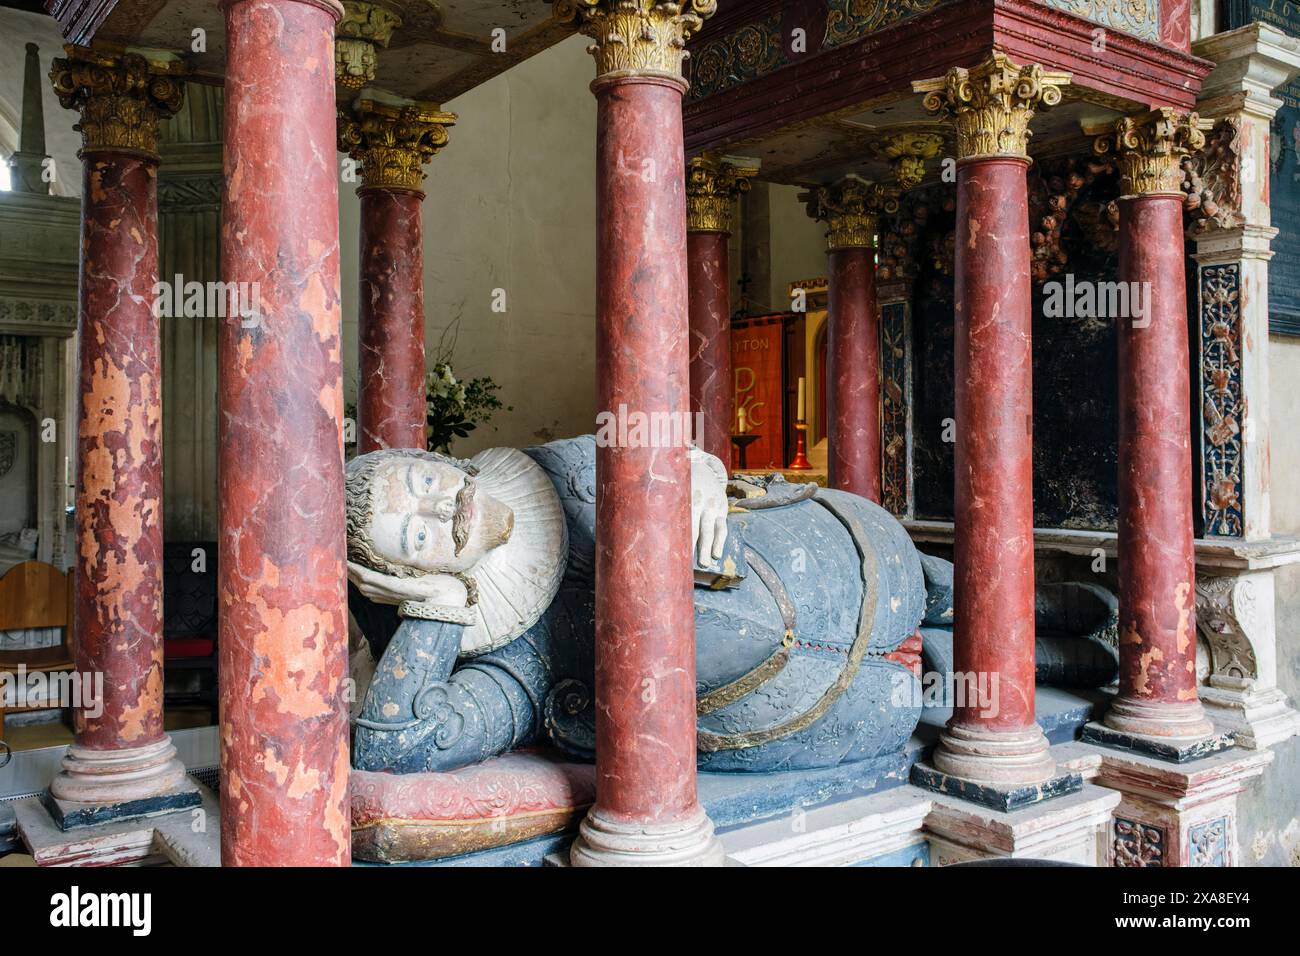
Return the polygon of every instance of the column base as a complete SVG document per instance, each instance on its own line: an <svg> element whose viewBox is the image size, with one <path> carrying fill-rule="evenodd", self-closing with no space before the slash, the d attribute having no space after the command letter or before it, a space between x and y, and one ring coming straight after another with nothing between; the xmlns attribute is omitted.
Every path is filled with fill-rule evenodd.
<svg viewBox="0 0 1300 956"><path fill-rule="evenodd" d="M1300 733L1300 713L1291 707L1286 695L1279 689L1275 688L1260 692L1250 688L1239 691L1212 686L1201 687L1201 699L1206 712L1219 728L1232 732L1235 746L1247 749L1266 749Z"/></svg>
<svg viewBox="0 0 1300 956"><path fill-rule="evenodd" d="M96 867L153 865L167 863L177 866L216 867L220 865L220 816L216 795L195 783L200 803L195 807L129 819L122 819L65 832L51 814L47 801L35 796L13 803L22 842L37 866L89 866Z"/></svg>
<svg viewBox="0 0 1300 956"><path fill-rule="evenodd" d="M630 823L612 819L593 807L581 824L578 836L569 851L569 864L576 867L624 866L683 866L706 867L725 865L726 855L723 846L714 834L713 825L702 808L686 820L664 824Z"/></svg>
<svg viewBox="0 0 1300 956"><path fill-rule="evenodd" d="M1214 734L1214 726L1207 716L1199 700L1171 702L1158 702L1132 699L1121 695L1116 697L1109 706L1102 722L1106 728L1123 734L1166 739L1179 745L1207 738Z"/></svg>
<svg viewBox="0 0 1300 956"><path fill-rule="evenodd" d="M1083 786L1082 776L1076 772L1065 772L1036 783L1026 784L981 782L945 773L922 761L913 766L910 777L911 784L923 789L952 797L1005 813L1025 808L1053 798L1079 792Z"/></svg>
<svg viewBox="0 0 1300 956"><path fill-rule="evenodd" d="M1202 759L1233 746L1233 735L1229 733L1215 734L1211 724L1211 733L1206 736L1192 738L1160 736L1119 731L1099 722L1089 722L1083 729L1081 739L1085 742L1108 748L1130 752L1174 763L1182 763Z"/></svg>
<svg viewBox="0 0 1300 956"><path fill-rule="evenodd" d="M40 799L62 831L97 825L112 821L151 816L197 806L201 803L200 787L186 775L184 766L177 758L169 737L165 736L159 741L142 747L108 751L93 750L72 744L63 760L63 769Z"/></svg>
<svg viewBox="0 0 1300 956"><path fill-rule="evenodd" d="M1001 813L947 796L934 796L931 811L925 819L925 830L930 846L930 866L944 866L990 859L1030 859L1089 866L1107 866L1109 861L1108 844L1112 813L1121 800L1118 793L1084 783L1076 792L1012 813Z"/></svg>
<svg viewBox="0 0 1300 956"><path fill-rule="evenodd" d="M996 731L983 728L950 724L943 730L930 762L932 769L946 776L1004 789L1014 786L1027 786L1045 783L1055 777L1055 763L1050 753L1048 741L1037 723L1018 731Z"/></svg>

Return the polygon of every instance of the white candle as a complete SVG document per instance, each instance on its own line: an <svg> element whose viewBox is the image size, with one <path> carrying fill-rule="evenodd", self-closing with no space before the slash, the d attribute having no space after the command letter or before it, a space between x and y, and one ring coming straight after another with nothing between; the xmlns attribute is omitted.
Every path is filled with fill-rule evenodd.
<svg viewBox="0 0 1300 956"><path fill-rule="evenodd" d="M798 378L797 405L797 421L802 422L806 421L806 381L804 377Z"/></svg>

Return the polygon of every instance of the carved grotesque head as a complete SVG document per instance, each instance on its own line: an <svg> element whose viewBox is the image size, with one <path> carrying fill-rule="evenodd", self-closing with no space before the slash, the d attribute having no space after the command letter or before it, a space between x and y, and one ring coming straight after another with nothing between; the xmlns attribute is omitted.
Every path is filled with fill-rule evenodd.
<svg viewBox="0 0 1300 956"><path fill-rule="evenodd" d="M478 485L478 470L471 464L431 452L401 449L375 451L359 457L348 464L346 484L348 560L384 574L402 578L437 573L466 574L494 549L509 541L514 525L514 511Z"/></svg>

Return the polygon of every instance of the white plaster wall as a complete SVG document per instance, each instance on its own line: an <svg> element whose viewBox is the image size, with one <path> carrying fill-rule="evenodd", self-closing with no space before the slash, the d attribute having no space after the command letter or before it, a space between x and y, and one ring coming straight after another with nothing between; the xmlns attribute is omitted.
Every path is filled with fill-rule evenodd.
<svg viewBox="0 0 1300 956"><path fill-rule="evenodd" d="M772 291L770 303L775 311L789 311L788 289L792 282L825 276L827 269L825 226L809 217L798 196L803 190L798 187L773 184L770 188L771 256Z"/></svg>
<svg viewBox="0 0 1300 956"><path fill-rule="evenodd" d="M431 354L445 328L460 322L453 364L460 378L488 375L503 386L501 397L514 411L498 413L495 432L481 429L455 446L456 453L468 454L493 445L523 446L593 430L595 414L594 336L596 252L595 153L595 100L588 89L595 69L583 38L574 37L443 106L460 116L447 148L429 163L424 215L426 343ZM355 399L357 358L356 336L359 205L351 185L345 185L340 196L346 378L349 400ZM508 310L500 315L491 309L495 289L505 289Z"/></svg>
<svg viewBox="0 0 1300 956"><path fill-rule="evenodd" d="M80 135L72 130L77 115L61 107L47 77L53 59L63 55L63 41L56 22L51 17L0 7L0 152L7 154L17 148L21 114L23 77L25 62L25 43L34 42L38 45L41 64L46 151L56 162L55 195L80 196L80 162L75 155L81 144Z"/></svg>

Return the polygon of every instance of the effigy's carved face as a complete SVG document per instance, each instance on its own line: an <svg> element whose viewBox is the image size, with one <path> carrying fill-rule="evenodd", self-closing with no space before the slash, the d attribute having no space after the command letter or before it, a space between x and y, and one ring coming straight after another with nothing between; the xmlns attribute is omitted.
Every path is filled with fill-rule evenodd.
<svg viewBox="0 0 1300 956"><path fill-rule="evenodd" d="M349 502L353 551L359 538L372 554L360 556L361 562L386 573L410 574L470 571L487 553L509 541L515 518L510 508L478 487L473 475L446 460L416 452L379 453L373 469L367 469L365 488Z"/></svg>

